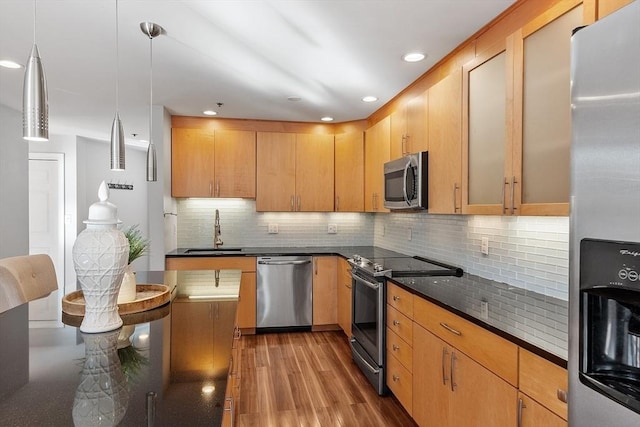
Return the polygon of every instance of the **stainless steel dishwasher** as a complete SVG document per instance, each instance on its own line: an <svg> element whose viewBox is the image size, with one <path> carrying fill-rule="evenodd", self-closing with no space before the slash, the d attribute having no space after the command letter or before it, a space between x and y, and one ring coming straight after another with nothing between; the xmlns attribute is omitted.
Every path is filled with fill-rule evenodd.
<svg viewBox="0 0 640 427"><path fill-rule="evenodd" d="M273 256L273 257L257 257L257 330L264 332L270 330L309 330L312 324L312 256Z"/></svg>

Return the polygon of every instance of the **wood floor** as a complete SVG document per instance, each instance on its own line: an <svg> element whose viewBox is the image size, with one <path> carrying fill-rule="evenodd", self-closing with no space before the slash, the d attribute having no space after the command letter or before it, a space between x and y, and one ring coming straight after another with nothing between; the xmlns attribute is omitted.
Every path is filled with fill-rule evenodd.
<svg viewBox="0 0 640 427"><path fill-rule="evenodd" d="M238 426L320 426L324 427L339 426L349 427L398 426L416 426L394 397L379 397L352 360L347 338L342 331L328 332L289 333L243 336L241 346L241 394L238 412Z"/></svg>

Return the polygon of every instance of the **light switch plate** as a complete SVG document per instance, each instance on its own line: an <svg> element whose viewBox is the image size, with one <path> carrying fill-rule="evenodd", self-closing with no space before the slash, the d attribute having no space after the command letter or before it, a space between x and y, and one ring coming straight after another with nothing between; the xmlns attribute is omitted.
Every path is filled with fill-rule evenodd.
<svg viewBox="0 0 640 427"><path fill-rule="evenodd" d="M279 224L269 224L268 227L268 233L271 234L276 234L279 232L278 225Z"/></svg>
<svg viewBox="0 0 640 427"><path fill-rule="evenodd" d="M327 231L328 234L337 234L338 230L338 228L337 224L328 224Z"/></svg>
<svg viewBox="0 0 640 427"><path fill-rule="evenodd" d="M489 241L488 237L482 237L481 240L481 253L485 255L488 255L489 253Z"/></svg>

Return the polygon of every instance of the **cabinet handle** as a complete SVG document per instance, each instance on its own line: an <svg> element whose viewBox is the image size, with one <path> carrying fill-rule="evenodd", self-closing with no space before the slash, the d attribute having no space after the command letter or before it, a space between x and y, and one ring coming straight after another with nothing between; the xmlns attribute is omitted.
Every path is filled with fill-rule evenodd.
<svg viewBox="0 0 640 427"><path fill-rule="evenodd" d="M316 258L314 258L314 272L315 270L314 274L317 275L318 275L318 259Z"/></svg>
<svg viewBox="0 0 640 427"><path fill-rule="evenodd" d="M395 351L399 350L399 346L395 344L393 344L392 349L393 347L393 351Z"/></svg>
<svg viewBox="0 0 640 427"><path fill-rule="evenodd" d="M463 333L451 327L445 323L444 322L440 322L440 325L447 330L455 334L456 335L461 336L462 334Z"/></svg>
<svg viewBox="0 0 640 427"><path fill-rule="evenodd" d="M557 398L564 403L567 403L567 397L568 399L567 393L568 392L562 389L557 389Z"/></svg>
<svg viewBox="0 0 640 427"><path fill-rule="evenodd" d="M394 374L392 377L393 381L396 382L400 379L400 377Z"/></svg>
<svg viewBox="0 0 640 427"><path fill-rule="evenodd" d="M213 183L214 182L210 181L209 191L209 195L212 196L213 196Z"/></svg>
<svg viewBox="0 0 640 427"><path fill-rule="evenodd" d="M297 211L300 211L301 209L301 197L299 194L297 197Z"/></svg>
<svg viewBox="0 0 640 427"><path fill-rule="evenodd" d="M397 320L393 320L393 322L392 322L394 326L399 326L400 324L401 323Z"/></svg>
<svg viewBox="0 0 640 427"><path fill-rule="evenodd" d="M155 423L156 403L156 396L157 396L156 392L150 391L146 393L146 403L147 423L147 427L153 427Z"/></svg>
<svg viewBox="0 0 640 427"><path fill-rule="evenodd" d="M450 380L451 391L454 392L457 385L455 382L454 376L455 366L455 362L457 359L454 352L452 352L451 355L450 376L451 382Z"/></svg>
<svg viewBox="0 0 640 427"><path fill-rule="evenodd" d="M457 191L459 188L458 184L456 183L454 183L453 190L453 203L454 209L453 213L456 213L459 209L457 206Z"/></svg>
<svg viewBox="0 0 640 427"><path fill-rule="evenodd" d="M393 301L398 301L400 300L400 296L394 295L393 296Z"/></svg>
<svg viewBox="0 0 640 427"><path fill-rule="evenodd" d="M522 398L518 398L517 417L517 427L522 427L522 419L523 409L527 407L526 406Z"/></svg>
<svg viewBox="0 0 640 427"><path fill-rule="evenodd" d="M234 406L233 397L229 397L225 399L225 403L229 401L229 405L228 409L225 404L224 412L225 411L229 411L231 415L230 416L230 425L232 426L236 425L234 423Z"/></svg>
<svg viewBox="0 0 640 427"><path fill-rule="evenodd" d="M446 376L446 366L445 368L446 361L445 363L448 353L446 347L443 347L442 358L442 377L443 385L446 386L446 383L448 379Z"/></svg>
<svg viewBox="0 0 640 427"><path fill-rule="evenodd" d="M506 177L505 176L502 188L502 213L504 214L506 211L507 210L505 198L505 186L509 185L509 183Z"/></svg>
<svg viewBox="0 0 640 427"><path fill-rule="evenodd" d="M405 155L407 152L406 148L405 148L407 136L406 134L403 134L401 140L402 155Z"/></svg>
<svg viewBox="0 0 640 427"><path fill-rule="evenodd" d="M294 201L294 195L291 195L290 202L291 211L294 211L295 210Z"/></svg>
<svg viewBox="0 0 640 427"><path fill-rule="evenodd" d="M336 196L336 206L335 210L338 211L339 211L340 201L339 196Z"/></svg>
<svg viewBox="0 0 640 427"><path fill-rule="evenodd" d="M510 196L510 202L511 214L513 215L515 210L514 201L515 185L517 182L514 175L511 179Z"/></svg>
<svg viewBox="0 0 640 427"><path fill-rule="evenodd" d="M372 201L373 209L375 212L377 209L377 193L373 193L372 197Z"/></svg>
<svg viewBox="0 0 640 427"><path fill-rule="evenodd" d="M220 197L220 182L221 181L217 180L216 185L216 196L219 197Z"/></svg>

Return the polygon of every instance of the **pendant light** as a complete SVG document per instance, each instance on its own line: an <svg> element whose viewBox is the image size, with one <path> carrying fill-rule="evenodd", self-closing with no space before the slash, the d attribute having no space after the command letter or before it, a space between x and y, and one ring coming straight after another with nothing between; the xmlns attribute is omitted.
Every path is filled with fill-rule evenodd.
<svg viewBox="0 0 640 427"><path fill-rule="evenodd" d="M154 38L161 34L163 29L157 24L150 22L142 22L140 25L141 30L145 35L149 37L150 43L150 93L149 116L149 144L147 150L147 176L146 180L152 182L157 181L157 158L155 146L152 135L153 131L153 50L152 43Z"/></svg>
<svg viewBox="0 0 640 427"><path fill-rule="evenodd" d="M115 33L116 41L116 113L112 124L110 145L111 151L111 171L121 171L125 169L125 138L122 124L120 119L118 110L119 106L119 55L118 32L118 0L115 0L116 22L116 29Z"/></svg>
<svg viewBox="0 0 640 427"><path fill-rule="evenodd" d="M48 124L48 98L46 80L44 70L36 43L36 1L34 0L34 41L32 49L26 65L25 70L23 89L23 139L30 141L48 141L49 137Z"/></svg>

